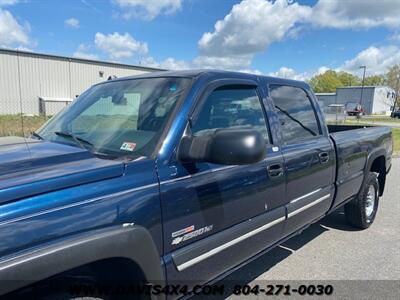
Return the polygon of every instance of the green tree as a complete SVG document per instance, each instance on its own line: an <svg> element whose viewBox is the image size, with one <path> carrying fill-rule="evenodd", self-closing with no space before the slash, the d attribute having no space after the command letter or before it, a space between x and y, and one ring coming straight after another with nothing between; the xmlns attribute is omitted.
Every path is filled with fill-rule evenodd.
<svg viewBox="0 0 400 300"><path fill-rule="evenodd" d="M318 93L327 92L336 92L336 88L343 86L343 85L336 72L332 70L329 70L325 72L325 73L317 75L311 78L309 82L314 91L314 92Z"/></svg>
<svg viewBox="0 0 400 300"><path fill-rule="evenodd" d="M339 80L341 81L343 87L344 86L357 86L361 85L361 81L359 77L343 71L338 72L340 73L336 73Z"/></svg>
<svg viewBox="0 0 400 300"><path fill-rule="evenodd" d="M311 78L309 82L315 92L319 93L324 92L336 92L336 88L350 86L361 86L362 82L361 78L344 71L337 72L332 70L329 70L324 73L317 75ZM385 76L381 75L374 75L366 77L364 81L364 86L372 86L387 85L391 87L397 92L398 88L400 93L400 87L397 79L400 75L400 64L398 64L389 69L389 72Z"/></svg>
<svg viewBox="0 0 400 300"><path fill-rule="evenodd" d="M380 86L385 84L385 76L381 75L372 75L374 76L369 76L365 78L365 80L364 85L369 86Z"/></svg>

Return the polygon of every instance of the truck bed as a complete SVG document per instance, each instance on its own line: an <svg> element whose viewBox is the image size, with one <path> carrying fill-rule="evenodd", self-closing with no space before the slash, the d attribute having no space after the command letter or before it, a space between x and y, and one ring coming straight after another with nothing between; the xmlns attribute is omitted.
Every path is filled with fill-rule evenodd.
<svg viewBox="0 0 400 300"><path fill-rule="evenodd" d="M371 160L372 156L381 157L386 168L389 169L391 164L390 157L387 153L391 153L392 143L390 127L376 126L354 125L328 125L330 136L335 146L337 167L336 177L337 195L333 207L338 206L342 201L356 196L362 184L365 171L369 171L367 164ZM385 157L389 160L385 162Z"/></svg>
<svg viewBox="0 0 400 300"><path fill-rule="evenodd" d="M327 125L329 133L343 132L344 131L354 130L366 128L372 127L374 126L358 125Z"/></svg>

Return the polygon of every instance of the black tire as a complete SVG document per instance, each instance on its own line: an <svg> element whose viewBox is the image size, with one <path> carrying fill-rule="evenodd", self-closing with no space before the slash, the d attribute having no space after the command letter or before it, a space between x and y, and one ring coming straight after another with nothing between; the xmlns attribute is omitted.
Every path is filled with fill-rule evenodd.
<svg viewBox="0 0 400 300"><path fill-rule="evenodd" d="M366 229L373 223L377 213L379 202L379 184L377 176L375 173L370 172L361 189L357 197L353 200L345 205L344 209L347 222L353 226L362 229ZM371 202L371 198L369 198L369 194L374 196L373 204Z"/></svg>

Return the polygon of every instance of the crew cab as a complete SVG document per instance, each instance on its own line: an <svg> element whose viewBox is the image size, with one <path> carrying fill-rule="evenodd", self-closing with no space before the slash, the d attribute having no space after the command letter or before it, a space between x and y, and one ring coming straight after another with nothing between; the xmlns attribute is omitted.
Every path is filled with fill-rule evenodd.
<svg viewBox="0 0 400 300"><path fill-rule="evenodd" d="M316 98L308 84L303 82L241 73L211 70L168 71L114 79L95 85L82 94L68 107L51 119L29 138L6 137L0 140L0 296L33 300L32 293L59 299L74 284L140 283L149 286L177 284L188 289L216 281L238 267L302 231L312 224L343 205L348 222L360 229L368 228L374 221L378 208L379 198L384 192L386 177L391 167L392 139L390 128L384 127L327 125ZM127 295L103 294L96 288L94 293L100 298L123 298ZM178 297L160 293L157 297Z"/></svg>

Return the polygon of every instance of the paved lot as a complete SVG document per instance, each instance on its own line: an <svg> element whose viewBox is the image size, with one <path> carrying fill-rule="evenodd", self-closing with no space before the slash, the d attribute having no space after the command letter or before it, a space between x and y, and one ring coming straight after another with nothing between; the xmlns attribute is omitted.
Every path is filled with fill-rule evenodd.
<svg viewBox="0 0 400 300"><path fill-rule="evenodd" d="M341 210L323 219L306 230L300 235L293 238L247 265L236 271L221 282L230 285L238 283L252 285L259 284L264 286L271 283L296 285L289 280L312 280L316 281L325 280L324 284L332 283L339 294L347 288L347 296L355 290L358 299L392 299L395 293L400 297L400 159L394 159L392 169L388 177L384 196L380 200L379 211L374 223L368 230L359 231L347 225ZM391 282L374 280L396 280ZM225 295L230 298L234 298L234 295Z"/></svg>

